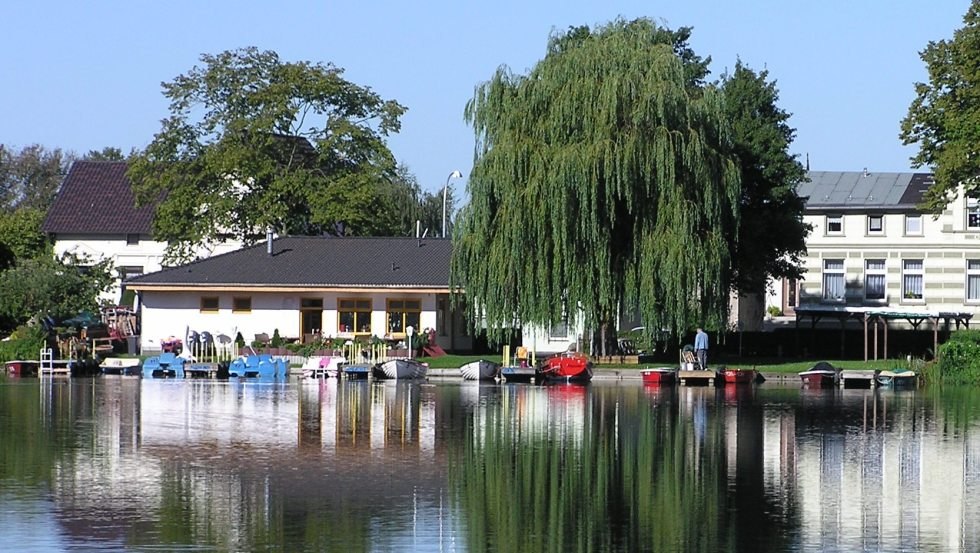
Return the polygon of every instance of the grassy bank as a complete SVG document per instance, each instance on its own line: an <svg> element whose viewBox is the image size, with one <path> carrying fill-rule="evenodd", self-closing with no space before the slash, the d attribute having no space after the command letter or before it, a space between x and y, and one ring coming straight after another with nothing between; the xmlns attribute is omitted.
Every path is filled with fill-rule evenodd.
<svg viewBox="0 0 980 553"><path fill-rule="evenodd" d="M734 358L718 360L717 366L723 365L731 367L746 368L754 368L760 372L773 373L795 373L807 370L813 366L817 361L826 361L837 367L844 369L864 370L905 368L907 364L905 359L894 359L873 361L824 359L820 360L796 360L747 358L743 359ZM500 362L500 355L475 356L471 355L447 355L435 358L422 358L433 368L457 368L468 362L483 358ZM638 364L599 364L597 368L640 369L656 366L667 366L667 362ZM716 366L713 361L711 366Z"/></svg>

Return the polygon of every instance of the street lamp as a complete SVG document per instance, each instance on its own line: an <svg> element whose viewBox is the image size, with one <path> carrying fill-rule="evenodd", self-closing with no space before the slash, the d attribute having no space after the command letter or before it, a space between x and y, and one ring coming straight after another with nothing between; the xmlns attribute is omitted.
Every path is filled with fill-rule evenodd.
<svg viewBox="0 0 980 553"><path fill-rule="evenodd" d="M452 178L461 178L462 176L459 170L454 170L448 176L444 187L443 200L442 234L442 238L446 238L446 224L447 194L449 183Z"/></svg>

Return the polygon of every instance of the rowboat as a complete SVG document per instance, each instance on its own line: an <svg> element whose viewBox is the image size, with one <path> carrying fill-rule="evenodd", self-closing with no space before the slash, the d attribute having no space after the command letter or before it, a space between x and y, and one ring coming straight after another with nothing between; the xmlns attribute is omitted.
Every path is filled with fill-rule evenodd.
<svg viewBox="0 0 980 553"><path fill-rule="evenodd" d="M460 367L460 372L464 380L494 380L498 375L500 368L500 364L487 360L481 359L465 364Z"/></svg>
<svg viewBox="0 0 980 553"><path fill-rule="evenodd" d="M426 377L428 365L414 359L404 358L398 359L391 359L382 363L378 367L379 377L390 379L421 379Z"/></svg>
<svg viewBox="0 0 980 553"><path fill-rule="evenodd" d="M137 358L116 358L110 357L104 359L99 365L101 373L105 375L132 376L140 376L142 371L140 365L140 360Z"/></svg>
<svg viewBox="0 0 980 553"><path fill-rule="evenodd" d="M677 370L669 367L659 367L655 368L649 368L641 370L642 382L645 384L660 385L670 385L676 383Z"/></svg>
<svg viewBox="0 0 980 553"><path fill-rule="evenodd" d="M565 352L547 359L539 370L540 376L546 380L573 382L583 382L590 381L593 375L593 366L588 356L579 352Z"/></svg>
<svg viewBox="0 0 980 553"><path fill-rule="evenodd" d="M818 362L809 370L798 373L804 386L815 388L822 387L831 387L836 386L839 382L839 371L830 364L826 362Z"/></svg>
<svg viewBox="0 0 980 553"><path fill-rule="evenodd" d="M722 368L717 371L721 383L728 384L749 384L755 382L757 378L761 378L761 375L754 369Z"/></svg>
<svg viewBox="0 0 980 553"><path fill-rule="evenodd" d="M896 370L884 370L879 372L876 376L876 380L879 386L897 388L910 388L915 386L917 381L917 375L914 371L902 369Z"/></svg>
<svg viewBox="0 0 980 553"><path fill-rule="evenodd" d="M38 361L28 360L11 360L6 362L5 363L5 371L11 376L16 376L20 377L29 376L37 376L39 363Z"/></svg>

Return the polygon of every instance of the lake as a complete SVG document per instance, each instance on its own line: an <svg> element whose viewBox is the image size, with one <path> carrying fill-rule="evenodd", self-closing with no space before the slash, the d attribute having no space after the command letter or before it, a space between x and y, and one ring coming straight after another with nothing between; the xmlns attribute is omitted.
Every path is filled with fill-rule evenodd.
<svg viewBox="0 0 980 553"><path fill-rule="evenodd" d="M810 390L783 384L718 388L645 386L637 381L595 381L589 386L480 385L449 380L409 383L328 380L280 383L122 378L0 379L0 549L22 551L729 551L741 552L980 551L980 394L975 390Z"/></svg>

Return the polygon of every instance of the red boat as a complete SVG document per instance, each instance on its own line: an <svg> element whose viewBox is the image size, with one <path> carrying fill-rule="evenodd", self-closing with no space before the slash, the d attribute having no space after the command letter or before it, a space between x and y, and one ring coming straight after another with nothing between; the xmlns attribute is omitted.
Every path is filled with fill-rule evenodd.
<svg viewBox="0 0 980 553"><path fill-rule="evenodd" d="M723 368L718 370L719 378L726 384L749 384L754 382L758 377L758 372L754 369Z"/></svg>
<svg viewBox="0 0 980 553"><path fill-rule="evenodd" d="M583 382L591 380L593 373L593 368L592 363L588 356L579 352L565 352L547 359L539 370L540 376L547 380L557 380L569 382Z"/></svg>
<svg viewBox="0 0 980 553"><path fill-rule="evenodd" d="M36 376L38 371L39 361L12 360L5 363L5 368L8 375L21 377L30 376Z"/></svg>
<svg viewBox="0 0 980 553"><path fill-rule="evenodd" d="M819 362L809 370L798 373L804 386L812 388L835 387L839 382L839 371L830 364L825 362Z"/></svg>
<svg viewBox="0 0 980 553"><path fill-rule="evenodd" d="M677 370L667 367L660 367L658 368L648 368L641 371L642 380L644 384L663 385L670 385L676 383L676 378Z"/></svg>

